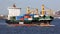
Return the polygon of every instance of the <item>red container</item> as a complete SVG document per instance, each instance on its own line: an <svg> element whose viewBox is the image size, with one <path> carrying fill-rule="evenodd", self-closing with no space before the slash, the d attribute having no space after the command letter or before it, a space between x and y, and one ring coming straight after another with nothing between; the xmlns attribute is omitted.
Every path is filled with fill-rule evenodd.
<svg viewBox="0 0 60 34"><path fill-rule="evenodd" d="M24 16L24 18L30 18L32 16Z"/></svg>
<svg viewBox="0 0 60 34"><path fill-rule="evenodd" d="M24 18L20 18L20 20L24 20Z"/></svg>

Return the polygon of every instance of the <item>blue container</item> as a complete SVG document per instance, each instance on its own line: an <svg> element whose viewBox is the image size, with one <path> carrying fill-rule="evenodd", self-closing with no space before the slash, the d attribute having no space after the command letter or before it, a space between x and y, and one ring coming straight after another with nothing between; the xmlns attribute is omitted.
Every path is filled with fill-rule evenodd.
<svg viewBox="0 0 60 34"><path fill-rule="evenodd" d="M30 16L34 17L35 14L30 14Z"/></svg>
<svg viewBox="0 0 60 34"><path fill-rule="evenodd" d="M23 14L19 16L24 16L24 14Z"/></svg>
<svg viewBox="0 0 60 34"><path fill-rule="evenodd" d="M25 14L22 16L29 16L29 14Z"/></svg>
<svg viewBox="0 0 60 34"><path fill-rule="evenodd" d="M24 20L28 20L28 18L24 18Z"/></svg>
<svg viewBox="0 0 60 34"><path fill-rule="evenodd" d="M22 16L16 16L16 20L20 20L20 18L25 18Z"/></svg>

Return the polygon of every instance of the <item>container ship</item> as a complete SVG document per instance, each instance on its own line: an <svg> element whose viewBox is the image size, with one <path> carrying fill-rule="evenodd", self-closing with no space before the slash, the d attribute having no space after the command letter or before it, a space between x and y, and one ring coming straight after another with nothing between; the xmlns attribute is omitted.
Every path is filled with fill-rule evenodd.
<svg viewBox="0 0 60 34"><path fill-rule="evenodd" d="M9 10L8 19L6 21L7 24L20 24L24 25L25 24L30 24L28 25L32 24L41 25L41 24L45 25L48 24L46 25L51 25L51 21L55 18L54 17L50 15L46 15L46 13L45 8L43 3L42 8L42 10L40 14L39 15L38 9L32 10L30 10L30 7L27 7L27 9L26 14L25 14L21 16L20 14L21 12L20 13L21 9L22 8L17 8L15 4L14 3L13 7L9 7L8 10Z"/></svg>

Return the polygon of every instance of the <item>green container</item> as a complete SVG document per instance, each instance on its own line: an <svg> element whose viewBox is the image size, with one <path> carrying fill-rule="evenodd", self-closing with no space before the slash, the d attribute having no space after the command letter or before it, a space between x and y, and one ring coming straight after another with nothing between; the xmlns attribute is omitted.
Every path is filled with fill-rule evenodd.
<svg viewBox="0 0 60 34"><path fill-rule="evenodd" d="M16 22L16 20L9 20L12 22Z"/></svg>
<svg viewBox="0 0 60 34"><path fill-rule="evenodd" d="M33 18L33 20L37 20L38 22L39 18L40 17L35 17L37 18Z"/></svg>
<svg viewBox="0 0 60 34"><path fill-rule="evenodd" d="M14 16L9 18L12 20L16 20L16 17Z"/></svg>
<svg viewBox="0 0 60 34"><path fill-rule="evenodd" d="M24 22L24 20L19 20L20 22Z"/></svg>
<svg viewBox="0 0 60 34"><path fill-rule="evenodd" d="M30 24L31 22L31 20L24 20L24 21L26 24Z"/></svg>

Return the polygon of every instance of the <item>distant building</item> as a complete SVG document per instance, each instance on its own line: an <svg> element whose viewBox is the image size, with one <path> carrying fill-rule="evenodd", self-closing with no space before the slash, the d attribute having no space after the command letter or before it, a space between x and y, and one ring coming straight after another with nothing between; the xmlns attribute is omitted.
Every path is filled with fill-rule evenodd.
<svg viewBox="0 0 60 34"><path fill-rule="evenodd" d="M8 16L6 15L1 15L0 13L0 19L7 19Z"/></svg>
<svg viewBox="0 0 60 34"><path fill-rule="evenodd" d="M58 12L55 12L55 16L58 17L60 17L60 11L56 11Z"/></svg>
<svg viewBox="0 0 60 34"><path fill-rule="evenodd" d="M55 13L55 14L60 15L60 11L56 12Z"/></svg>

